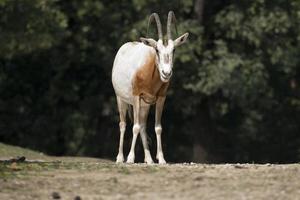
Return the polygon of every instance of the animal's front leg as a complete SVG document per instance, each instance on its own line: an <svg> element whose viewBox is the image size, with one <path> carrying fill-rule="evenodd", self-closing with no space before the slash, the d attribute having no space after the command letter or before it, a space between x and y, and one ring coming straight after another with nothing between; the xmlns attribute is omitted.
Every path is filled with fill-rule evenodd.
<svg viewBox="0 0 300 200"><path fill-rule="evenodd" d="M119 129L120 127L120 135L119 150L116 161L118 163L122 163L124 162L123 149L124 136L126 127L126 120L127 104L120 99L121 98L117 96L117 101L118 107L120 118Z"/></svg>
<svg viewBox="0 0 300 200"><path fill-rule="evenodd" d="M145 163L150 164L154 163L153 162L150 152L147 140L147 134L146 129L148 113L149 113L150 105L144 104L146 105L141 106L140 111L140 123L141 125L140 134L142 141L144 149L145 159L144 158Z"/></svg>
<svg viewBox="0 0 300 200"><path fill-rule="evenodd" d="M161 135L162 133L161 118L164 105L165 99L167 97L159 97L157 100L156 104L155 121L155 129L157 141L157 153L156 157L158 160L159 164L166 164L166 161L165 161L162 149Z"/></svg>
<svg viewBox="0 0 300 200"><path fill-rule="evenodd" d="M140 97L135 95L134 100L133 106L134 118L133 135L131 147L129 154L127 158L127 163L134 163L135 157L135 146L137 137L140 131L140 119L139 121L140 115Z"/></svg>

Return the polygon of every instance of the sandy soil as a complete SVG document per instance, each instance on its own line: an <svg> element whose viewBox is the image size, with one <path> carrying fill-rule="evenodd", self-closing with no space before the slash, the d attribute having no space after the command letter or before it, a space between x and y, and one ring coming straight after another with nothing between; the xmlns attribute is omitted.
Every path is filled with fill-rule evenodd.
<svg viewBox="0 0 300 200"><path fill-rule="evenodd" d="M290 200L300 199L300 164L282 165L274 165L268 164L264 165L248 164L224 164L220 165L210 164L170 164L162 166L156 164L152 165L140 164L116 164L110 161L91 159L69 158L61 158L61 159L42 162L24 162L20 163L6 162L1 162L0 175L0 199L7 200L13 199L17 200L28 199L82 199L86 200L93 199L134 199L138 200L143 199L173 199L171 200L180 199L231 199L273 199L292 199Z"/></svg>

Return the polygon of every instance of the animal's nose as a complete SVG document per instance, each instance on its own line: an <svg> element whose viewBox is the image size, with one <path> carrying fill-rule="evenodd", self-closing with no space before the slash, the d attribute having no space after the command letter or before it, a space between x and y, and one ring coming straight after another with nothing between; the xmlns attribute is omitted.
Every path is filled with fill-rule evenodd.
<svg viewBox="0 0 300 200"><path fill-rule="evenodd" d="M163 75L167 77L169 77L171 75L171 71L169 72L165 72L167 71L162 70Z"/></svg>

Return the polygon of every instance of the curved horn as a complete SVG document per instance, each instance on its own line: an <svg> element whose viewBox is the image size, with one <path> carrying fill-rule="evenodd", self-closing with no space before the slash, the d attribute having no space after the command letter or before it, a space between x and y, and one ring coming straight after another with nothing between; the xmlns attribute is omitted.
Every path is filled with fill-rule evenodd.
<svg viewBox="0 0 300 200"><path fill-rule="evenodd" d="M163 37L162 32L162 27L160 19L157 13L152 13L149 18L147 32L147 36L148 38L148 34L149 26L153 20L154 19L155 19L157 27L158 35L160 40L161 39L162 41Z"/></svg>
<svg viewBox="0 0 300 200"><path fill-rule="evenodd" d="M167 24L167 38L168 40L172 39L171 31L171 27L173 21L174 22L176 31L177 34L176 18L175 15L173 11L169 11L168 15Z"/></svg>

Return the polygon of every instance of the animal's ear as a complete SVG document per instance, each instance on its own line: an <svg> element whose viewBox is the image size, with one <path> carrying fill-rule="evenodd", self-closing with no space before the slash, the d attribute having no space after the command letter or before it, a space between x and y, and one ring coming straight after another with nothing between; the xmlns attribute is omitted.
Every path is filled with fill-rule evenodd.
<svg viewBox="0 0 300 200"><path fill-rule="evenodd" d="M153 39L149 38L145 38L141 37L140 39L142 43L143 42L145 45L150 46L154 48L156 48L157 44L157 42Z"/></svg>
<svg viewBox="0 0 300 200"><path fill-rule="evenodd" d="M186 42L187 39L189 35L189 33L186 33L177 38L174 42L174 46L178 46Z"/></svg>

